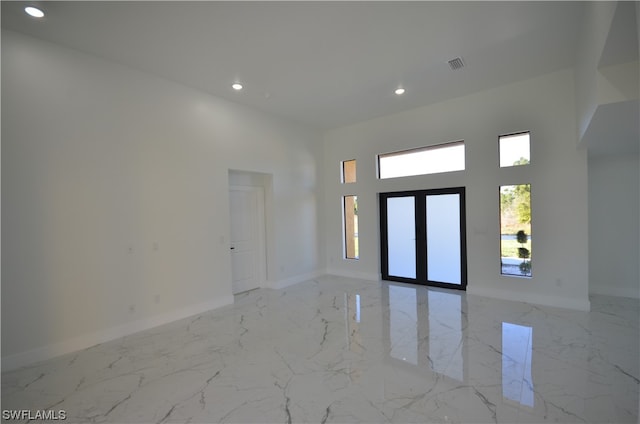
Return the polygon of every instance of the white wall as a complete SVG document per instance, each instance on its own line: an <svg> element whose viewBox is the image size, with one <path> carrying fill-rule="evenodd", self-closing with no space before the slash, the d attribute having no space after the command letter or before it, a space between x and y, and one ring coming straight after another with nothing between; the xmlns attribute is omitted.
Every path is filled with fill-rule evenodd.
<svg viewBox="0 0 640 424"><path fill-rule="evenodd" d="M378 213L377 193L405 190L466 186L468 266L468 293L588 310L587 156L585 152L576 150L577 138L573 72L561 71L537 78L346 127L329 132L325 137L325 209L328 270L333 273L378 279L380 274ZM500 276L498 186L518 183L532 183L532 225L533 277L529 279ZM376 179L376 154L461 139L466 141L466 171L386 180ZM498 165L498 135L531 130L531 166L500 169ZM342 260L342 238L341 195L354 194L359 196L359 222L360 260ZM357 184L339 184L339 162L356 158L358 167Z"/></svg>
<svg viewBox="0 0 640 424"><path fill-rule="evenodd" d="M575 67L576 75L576 99L577 113L576 118L579 134L578 143L586 132L598 105L598 87L599 75L598 70L600 61L617 7L617 2L587 2L585 6L585 15L582 21L579 46L577 50L577 62Z"/></svg>
<svg viewBox="0 0 640 424"><path fill-rule="evenodd" d="M271 174L273 183L273 237L270 254L276 267L271 275L281 286L317 272L321 259L317 212L319 161L322 154L322 139L318 133L162 79L62 47L4 30L2 34L2 352L4 369L73 350L140 329L232 302L229 253L228 169L240 169Z"/></svg>
<svg viewBox="0 0 640 424"><path fill-rule="evenodd" d="M640 298L640 272L639 268L640 248L640 162L637 155L590 157L589 164L589 259L590 292L609 295Z"/></svg>

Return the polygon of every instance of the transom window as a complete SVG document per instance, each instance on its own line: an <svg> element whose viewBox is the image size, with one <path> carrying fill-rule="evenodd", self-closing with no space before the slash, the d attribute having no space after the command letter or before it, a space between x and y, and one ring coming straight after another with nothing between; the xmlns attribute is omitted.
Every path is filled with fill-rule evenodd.
<svg viewBox="0 0 640 424"><path fill-rule="evenodd" d="M356 183L356 160L354 159L352 160L346 160L342 162L342 183Z"/></svg>
<svg viewBox="0 0 640 424"><path fill-rule="evenodd" d="M379 175L380 179L392 178L439 173L465 170L465 150L464 141L459 141L439 145L419 148L378 155Z"/></svg>
<svg viewBox="0 0 640 424"><path fill-rule="evenodd" d="M500 167L508 167L526 165L530 163L530 133L528 132L499 136L499 145Z"/></svg>

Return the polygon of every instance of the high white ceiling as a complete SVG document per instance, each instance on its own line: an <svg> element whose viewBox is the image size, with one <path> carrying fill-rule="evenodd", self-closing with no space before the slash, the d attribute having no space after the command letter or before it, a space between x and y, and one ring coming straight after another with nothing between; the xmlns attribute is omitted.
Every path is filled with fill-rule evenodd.
<svg viewBox="0 0 640 424"><path fill-rule="evenodd" d="M23 13L25 2L2 2L2 27L39 37L142 70L218 96L321 129L328 129L436 102L568 67L574 63L577 38L584 6L582 2L129 2L48 2L40 3L47 16L39 22ZM446 61L461 56L466 66L458 71L451 71ZM244 84L245 89L237 93L229 87L236 79ZM407 89L406 94L397 97L393 92L398 85Z"/></svg>

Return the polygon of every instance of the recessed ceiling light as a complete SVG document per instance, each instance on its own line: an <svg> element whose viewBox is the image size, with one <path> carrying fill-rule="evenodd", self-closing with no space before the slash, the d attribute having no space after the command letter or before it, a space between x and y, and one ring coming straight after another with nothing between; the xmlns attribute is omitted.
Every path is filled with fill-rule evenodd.
<svg viewBox="0 0 640 424"><path fill-rule="evenodd" d="M232 86L233 89L238 91L243 89L243 85L239 83L236 83L232 84Z"/></svg>
<svg viewBox="0 0 640 424"><path fill-rule="evenodd" d="M40 18L44 17L44 13L42 10L35 7L29 6L24 9L27 14L35 18Z"/></svg>
<svg viewBox="0 0 640 424"><path fill-rule="evenodd" d="M398 88L395 90L395 94L397 95L401 95L405 93L405 89L403 88Z"/></svg>

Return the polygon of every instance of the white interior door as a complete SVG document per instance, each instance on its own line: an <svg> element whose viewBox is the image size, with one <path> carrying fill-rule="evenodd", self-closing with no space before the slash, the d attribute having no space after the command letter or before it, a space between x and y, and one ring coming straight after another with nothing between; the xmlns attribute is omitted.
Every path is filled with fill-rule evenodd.
<svg viewBox="0 0 640 424"><path fill-rule="evenodd" d="M230 217L231 221L230 242L232 269L233 293L235 294L260 287L264 280L265 268L264 230L263 199L263 192L261 187L230 187Z"/></svg>

